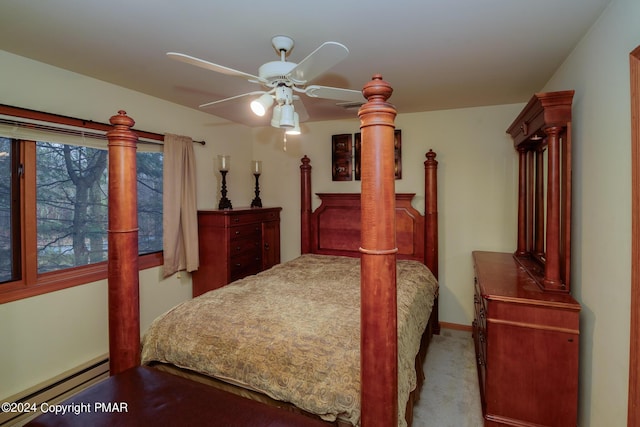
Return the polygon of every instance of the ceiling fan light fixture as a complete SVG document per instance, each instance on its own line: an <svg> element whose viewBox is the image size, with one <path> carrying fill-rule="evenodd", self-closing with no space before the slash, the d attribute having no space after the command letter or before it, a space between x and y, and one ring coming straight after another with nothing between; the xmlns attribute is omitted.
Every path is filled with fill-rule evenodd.
<svg viewBox="0 0 640 427"><path fill-rule="evenodd" d="M263 93L259 98L252 101L250 105L252 110L256 115L261 117L265 115L267 110L270 108L273 103L273 97L268 93Z"/></svg>
<svg viewBox="0 0 640 427"><path fill-rule="evenodd" d="M281 114L279 122L279 128L294 128L295 124L295 120L294 116L295 112L292 104L283 104L281 107Z"/></svg>
<svg viewBox="0 0 640 427"><path fill-rule="evenodd" d="M280 128L280 123L281 111L282 107L280 105L276 105L273 110L272 114L271 125L272 126L276 128Z"/></svg>
<svg viewBox="0 0 640 427"><path fill-rule="evenodd" d="M299 114L296 112L294 112L294 127L286 130L285 133L289 135L297 135L301 134L301 131L299 123Z"/></svg>
<svg viewBox="0 0 640 427"><path fill-rule="evenodd" d="M287 61L286 58L294 45L293 39L287 36L278 35L272 38L272 45L280 57L280 61L271 61L261 65L256 75L237 70L210 62L202 59L176 52L168 52L166 56L176 60L222 74L241 78L264 86L263 90L249 92L202 104L198 107L204 108L240 98L249 97L252 111L258 116L264 117L272 106L271 126L295 133L298 127L294 118L293 101L301 101L299 94L305 94L309 97L363 103L362 92L348 89L315 85L307 86L307 83L326 72L345 58L349 52L347 47L337 42L328 41L322 44L298 63ZM308 114L303 104L299 102L296 106L299 114L297 122L308 120ZM247 119L246 117L238 118L228 118L251 126L264 122Z"/></svg>

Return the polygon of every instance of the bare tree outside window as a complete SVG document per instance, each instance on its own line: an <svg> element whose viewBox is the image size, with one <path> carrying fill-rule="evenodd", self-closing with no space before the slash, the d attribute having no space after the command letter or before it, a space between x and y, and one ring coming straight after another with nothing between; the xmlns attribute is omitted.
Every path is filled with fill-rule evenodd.
<svg viewBox="0 0 640 427"><path fill-rule="evenodd" d="M37 142L37 240L39 273L101 262L107 260L108 195L107 168L107 151L88 147ZM140 253L150 253L162 250L162 153L138 153L138 190Z"/></svg>
<svg viewBox="0 0 640 427"><path fill-rule="evenodd" d="M150 152L137 152L137 180L138 202L138 219L139 231L138 235L139 245L139 255L162 251L162 237L163 217L162 213L163 175L163 157L162 153Z"/></svg>
<svg viewBox="0 0 640 427"><path fill-rule="evenodd" d="M8 281L13 279L16 273L14 270L14 261L15 261L13 248L15 243L12 234L12 219L14 214L12 201L13 187L14 180L12 178L12 140L7 138L0 137L0 283Z"/></svg>
<svg viewBox="0 0 640 427"><path fill-rule="evenodd" d="M107 151L92 148L41 142L36 143L37 170L37 229L38 273L83 265L106 260L107 222L107 182L106 178L107 158Z"/></svg>

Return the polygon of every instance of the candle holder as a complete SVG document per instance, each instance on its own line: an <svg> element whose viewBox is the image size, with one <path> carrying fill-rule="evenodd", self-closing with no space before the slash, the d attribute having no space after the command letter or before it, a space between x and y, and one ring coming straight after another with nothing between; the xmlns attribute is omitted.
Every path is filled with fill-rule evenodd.
<svg viewBox="0 0 640 427"><path fill-rule="evenodd" d="M218 155L218 165L220 173L222 177L221 190L221 200L220 198L218 209L222 210L227 209L233 209L231 201L227 198L226 175L228 173L230 164L230 156L226 155Z"/></svg>
<svg viewBox="0 0 640 427"><path fill-rule="evenodd" d="M251 203L251 207L254 208L258 207L262 207L262 203L258 193L260 193L259 188L259 179L261 172L261 161L252 161L252 169L255 179L255 197Z"/></svg>

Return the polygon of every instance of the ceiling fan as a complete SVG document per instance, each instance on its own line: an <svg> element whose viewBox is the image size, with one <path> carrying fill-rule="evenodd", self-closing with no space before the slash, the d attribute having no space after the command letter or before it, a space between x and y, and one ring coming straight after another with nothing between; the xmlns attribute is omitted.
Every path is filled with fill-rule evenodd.
<svg viewBox="0 0 640 427"><path fill-rule="evenodd" d="M220 73L245 79L263 86L263 90L254 91L206 103L198 107L203 108L244 97L254 97L251 103L251 109L257 116L262 116L273 106L271 125L277 128L283 128L289 134L300 134L299 123L308 119L308 115L298 94L304 94L310 97L336 100L351 105L365 103L361 91L318 85L306 85L311 81L347 57L349 52L346 46L339 43L330 41L324 43L298 63L285 61L295 42L290 37L278 35L272 38L272 45L280 56L280 60L268 62L259 67L257 76L181 53L171 52L166 53L170 58Z"/></svg>

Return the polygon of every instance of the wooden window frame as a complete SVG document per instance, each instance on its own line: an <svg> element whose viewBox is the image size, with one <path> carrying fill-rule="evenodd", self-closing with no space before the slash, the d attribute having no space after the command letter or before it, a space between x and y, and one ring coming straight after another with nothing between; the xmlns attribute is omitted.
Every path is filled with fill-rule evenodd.
<svg viewBox="0 0 640 427"><path fill-rule="evenodd" d="M17 206L20 212L20 235L21 279L11 282L0 284L0 304L18 300L106 279L108 274L107 261L50 272L38 274L37 267L36 228L35 208L36 198L32 192L26 192L30 188L35 188L36 173L27 173L20 181L20 206ZM0 114L70 126L102 131L107 131L111 129L111 125L15 107L0 104ZM23 147L20 151L20 164L35 164L36 146L34 141L22 141ZM139 270L163 265L162 251L139 256ZM138 135L152 140L163 141L164 135L135 130Z"/></svg>

